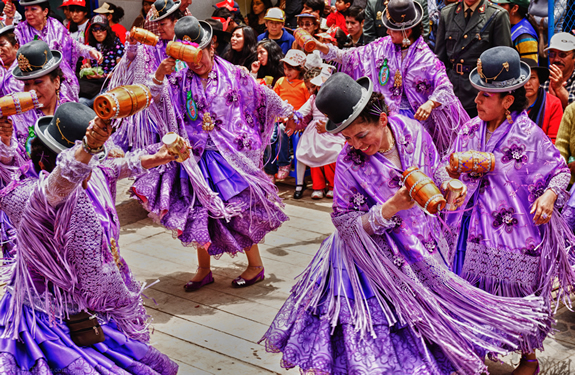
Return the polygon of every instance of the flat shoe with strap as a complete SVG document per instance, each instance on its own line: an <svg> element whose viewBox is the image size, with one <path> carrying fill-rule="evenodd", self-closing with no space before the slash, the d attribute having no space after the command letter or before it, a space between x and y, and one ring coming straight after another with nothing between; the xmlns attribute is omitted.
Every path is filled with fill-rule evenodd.
<svg viewBox="0 0 575 375"><path fill-rule="evenodd" d="M201 281L190 281L184 285L184 288L186 292L190 292L195 291L206 285L213 283L215 281L212 275L212 274L211 270Z"/></svg>
<svg viewBox="0 0 575 375"><path fill-rule="evenodd" d="M240 288L247 287L264 280L265 276L264 274L264 270L262 267L262 270L253 278L249 280L245 280L244 278L240 276L235 279L231 282L233 287Z"/></svg>

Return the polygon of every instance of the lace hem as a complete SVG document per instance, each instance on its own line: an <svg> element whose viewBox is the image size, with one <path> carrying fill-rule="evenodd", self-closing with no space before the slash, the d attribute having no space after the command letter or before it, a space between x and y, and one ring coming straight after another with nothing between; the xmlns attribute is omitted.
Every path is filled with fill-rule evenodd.
<svg viewBox="0 0 575 375"><path fill-rule="evenodd" d="M11 138L10 146L5 145L3 142L0 142L0 158L4 164L10 163L13 157L17 155L18 151L18 143L15 138Z"/></svg>
<svg viewBox="0 0 575 375"><path fill-rule="evenodd" d="M329 50L327 54L320 52L320 56L325 60L328 61L335 61L339 63L341 63L343 59L343 57L344 51L343 51L336 47L332 45L328 45Z"/></svg>
<svg viewBox="0 0 575 375"><path fill-rule="evenodd" d="M93 157L88 164L77 161L74 154L81 145L80 141L77 141L74 147L59 154L56 161L60 171L60 176L64 178L70 183L77 184L84 180L98 163L97 157Z"/></svg>

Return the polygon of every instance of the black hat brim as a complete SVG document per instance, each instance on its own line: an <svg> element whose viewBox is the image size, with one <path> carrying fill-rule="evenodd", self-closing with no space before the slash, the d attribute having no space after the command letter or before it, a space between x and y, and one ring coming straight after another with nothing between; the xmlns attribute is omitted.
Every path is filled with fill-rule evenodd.
<svg viewBox="0 0 575 375"><path fill-rule="evenodd" d="M59 51L51 50L53 57L54 62L50 64L50 66L33 72L27 73L22 72L18 65L12 70L12 76L18 80L23 80L34 79L45 75L53 71L58 68L60 64L62 59L62 55Z"/></svg>
<svg viewBox="0 0 575 375"><path fill-rule="evenodd" d="M360 100L354 107L354 111L346 120L341 123L336 123L328 119L325 130L333 134L337 134L349 126L352 122L356 120L358 116L363 110L369 101L371 97L373 90L373 84L371 80L367 77L360 77L356 82L365 90L362 90L362 96ZM338 105L335 102L334 105Z"/></svg>
<svg viewBox="0 0 575 375"><path fill-rule="evenodd" d="M501 85L487 84L482 81L477 68L472 71L469 76L469 81L473 87L480 91L489 92L509 92L524 86L531 76L531 69L527 63L520 61L520 69L521 73L518 81L508 85Z"/></svg>
<svg viewBox="0 0 575 375"><path fill-rule="evenodd" d="M150 19L150 21L155 22L156 22L165 18L179 9L181 2L182 1L175 1L173 6L169 9L166 12L166 13L159 17L154 19Z"/></svg>
<svg viewBox="0 0 575 375"><path fill-rule="evenodd" d="M414 22L407 26L399 26L394 23L388 19L386 15L387 11L382 15L381 20L385 27L392 30L396 31L400 31L410 29L421 23L423 16L423 9L421 5L416 1L414 1L416 16Z"/></svg>
<svg viewBox="0 0 575 375"><path fill-rule="evenodd" d="M24 2L26 1L20 1L19 3L22 7L34 5L40 4L46 2L48 2L48 0L36 0L32 1Z"/></svg>
<svg viewBox="0 0 575 375"><path fill-rule="evenodd" d="M47 131L47 129L51 122L54 116L44 116L39 118L36 122L34 127L35 135L48 147L53 151L58 154L68 148L62 145L55 140Z"/></svg>

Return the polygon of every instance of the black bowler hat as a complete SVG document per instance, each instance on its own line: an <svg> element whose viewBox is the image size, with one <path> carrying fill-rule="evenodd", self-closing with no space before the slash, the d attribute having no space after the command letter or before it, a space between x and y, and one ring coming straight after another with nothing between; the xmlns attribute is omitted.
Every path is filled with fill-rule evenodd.
<svg viewBox="0 0 575 375"><path fill-rule="evenodd" d="M96 113L88 107L82 104L74 102L67 102L60 105L56 110L53 116L48 116L40 117L37 121L34 128L36 136L47 146L54 152L59 153L74 146L75 142L83 139L90 122L96 117Z"/></svg>
<svg viewBox="0 0 575 375"><path fill-rule="evenodd" d="M412 0L390 0L387 6L385 15L382 18L382 22L386 28L398 31L409 29L420 23L423 17L423 8L419 3Z"/></svg>
<svg viewBox="0 0 575 375"><path fill-rule="evenodd" d="M534 71L537 73L540 83L543 83L549 79L549 69L546 67L539 66L535 60L527 58L521 58L521 61L525 63L530 67L532 72Z"/></svg>
<svg viewBox="0 0 575 375"><path fill-rule="evenodd" d="M155 22L165 18L179 9L180 5L180 1L166 0L156 0L152 6L151 13L152 11L152 15L149 20Z"/></svg>
<svg viewBox="0 0 575 375"><path fill-rule="evenodd" d="M51 50L46 42L39 40L33 40L19 48L16 55L18 66L13 69L12 74L17 80L24 80L37 78L45 75L58 68L62 58L61 52L55 50Z"/></svg>
<svg viewBox="0 0 575 375"><path fill-rule="evenodd" d="M210 24L204 21L198 21L194 16L185 16L178 20L174 28L175 35L180 40L187 42L198 44L198 48L202 49L210 45L212 38L212 28Z"/></svg>
<svg viewBox="0 0 575 375"><path fill-rule="evenodd" d="M22 7L23 7L40 4L41 3L48 2L48 0L32 0L28 1L20 0L19 3Z"/></svg>
<svg viewBox="0 0 575 375"><path fill-rule="evenodd" d="M331 133L339 133L351 124L363 110L370 99L373 91L373 85L371 80L367 77L363 77L355 81L348 75L344 73L335 73L324 83L318 93L315 101L317 108L329 118L326 126L326 130Z"/></svg>
<svg viewBox="0 0 575 375"><path fill-rule="evenodd" d="M207 23L212 27L212 33L218 37L218 41L222 41L226 43L230 42L231 34L228 32L224 31L223 27L223 23L219 20L213 19L214 18L209 18L204 21Z"/></svg>
<svg viewBox="0 0 575 375"><path fill-rule="evenodd" d="M491 92L509 92L523 86L530 78L531 74L531 70L528 64L520 60L520 55L514 48L502 46L493 47L483 52L477 62L477 67L470 74L469 79L473 87L480 91Z"/></svg>

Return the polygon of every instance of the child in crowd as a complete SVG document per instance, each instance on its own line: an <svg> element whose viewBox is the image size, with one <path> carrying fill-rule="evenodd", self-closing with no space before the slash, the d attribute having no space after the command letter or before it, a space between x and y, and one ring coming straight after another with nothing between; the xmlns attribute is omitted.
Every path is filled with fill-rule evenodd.
<svg viewBox="0 0 575 375"><path fill-rule="evenodd" d="M257 37L258 42L264 39L270 39L276 42L281 48L283 53L286 54L291 47L295 39L290 33L286 31L284 27L285 21L285 12L279 8L275 7L268 10L264 18L267 31Z"/></svg>
<svg viewBox="0 0 575 375"><path fill-rule="evenodd" d="M346 16L345 16L347 31L348 29L348 42L346 46L348 48L357 47L365 45L363 35L363 29L365 17L365 13L364 9L356 6L350 7Z"/></svg>
<svg viewBox="0 0 575 375"><path fill-rule="evenodd" d="M346 19L345 17L348 13L349 8L353 5L353 0L336 0L335 7L335 12L333 8L331 14L327 18L327 26L330 27L335 25L345 32L346 36L349 33L346 24Z"/></svg>
<svg viewBox="0 0 575 375"><path fill-rule="evenodd" d="M305 120L310 120L299 140L296 155L298 165L297 170L296 188L293 199L301 199L305 188L304 179L306 166L310 166L313 186L312 199L320 199L324 197L324 193L327 187L326 197L333 198L334 177L337 158L345 143L344 137L340 134L333 134L326 132L325 126L326 122L326 116L318 110L315 104L315 97L321 86L331 75L334 67L324 64L322 68L314 68L306 72L304 80L310 94L309 100L298 110ZM292 133L289 128L286 133ZM303 121L304 127L306 121Z"/></svg>
<svg viewBox="0 0 575 375"><path fill-rule="evenodd" d="M278 44L269 39L264 39L258 43L256 48L257 56L257 60L251 65L252 76L257 79L265 79L265 77L272 77L271 87L274 87L278 79L284 76L283 64L281 60L284 56L282 51Z"/></svg>
<svg viewBox="0 0 575 375"><path fill-rule="evenodd" d="M290 49L282 60L283 63L285 76L280 78L274 87L274 90L282 100L286 101L293 106L294 110L297 110L309 99L310 95L302 78L305 72L306 55L302 50ZM265 172L274 180L274 176L277 172L277 180L283 180L289 176L291 162L289 154L289 139L287 135L276 126L272 139L272 148L273 152L271 157L266 158L267 163L264 168Z"/></svg>

